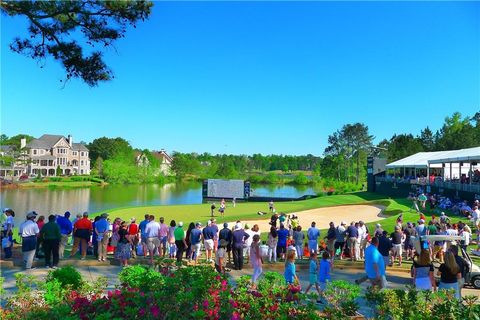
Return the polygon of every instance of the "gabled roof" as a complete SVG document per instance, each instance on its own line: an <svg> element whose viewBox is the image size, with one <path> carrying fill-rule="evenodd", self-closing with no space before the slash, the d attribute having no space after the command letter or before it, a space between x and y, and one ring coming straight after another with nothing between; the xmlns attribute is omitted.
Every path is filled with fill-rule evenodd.
<svg viewBox="0 0 480 320"><path fill-rule="evenodd" d="M10 152L14 150L14 146L12 145L1 145L0 147L0 151L5 152Z"/></svg>
<svg viewBox="0 0 480 320"><path fill-rule="evenodd" d="M45 134L40 137L41 138L35 139L33 140L26 145L29 148L36 148L49 149L53 147L57 142L63 138L65 138L61 135L53 135Z"/></svg>
<svg viewBox="0 0 480 320"><path fill-rule="evenodd" d="M89 151L87 147L84 144L80 143L73 143L72 146L72 150L79 151L87 151L87 152Z"/></svg>
<svg viewBox="0 0 480 320"><path fill-rule="evenodd" d="M161 149L163 150L157 151L153 151L152 153L154 157L160 160L163 158L165 158L168 162L172 162L172 157L165 152L165 150Z"/></svg>

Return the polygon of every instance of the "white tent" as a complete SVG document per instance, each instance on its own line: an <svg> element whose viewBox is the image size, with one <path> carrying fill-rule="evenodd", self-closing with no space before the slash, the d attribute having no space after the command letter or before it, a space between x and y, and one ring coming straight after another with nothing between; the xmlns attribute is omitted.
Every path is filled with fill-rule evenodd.
<svg viewBox="0 0 480 320"><path fill-rule="evenodd" d="M448 155L440 157L436 157L428 160L429 165L436 164L446 163L459 162L480 162L480 147L475 147L473 148L463 149L450 151Z"/></svg>
<svg viewBox="0 0 480 320"><path fill-rule="evenodd" d="M450 153L455 151L438 151L434 152L420 152L399 160L398 160L387 165L386 166L387 169L403 168L409 168L426 169L431 160L448 157ZM441 161L440 165L436 166L430 165L430 167L441 167Z"/></svg>

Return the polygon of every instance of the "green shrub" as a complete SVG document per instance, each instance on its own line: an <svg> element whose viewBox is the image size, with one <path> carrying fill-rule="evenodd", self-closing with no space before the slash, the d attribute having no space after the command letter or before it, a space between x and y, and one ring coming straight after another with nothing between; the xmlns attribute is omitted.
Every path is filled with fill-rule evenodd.
<svg viewBox="0 0 480 320"><path fill-rule="evenodd" d="M128 287L141 289L143 291L149 291L153 289L161 284L162 275L158 272L151 268L139 265L135 265L133 266L129 266L123 269L119 274L119 279L121 284Z"/></svg>
<svg viewBox="0 0 480 320"><path fill-rule="evenodd" d="M64 286L70 286L73 288L79 288L82 286L83 282L81 274L72 266L68 265L68 266L63 267L49 272L46 279L47 282L57 280Z"/></svg>
<svg viewBox="0 0 480 320"><path fill-rule="evenodd" d="M327 283L327 288L324 292L324 296L327 301L327 305L324 310L325 313L329 319L338 319L347 318L355 315L359 307L356 300L360 295L360 288L358 285L354 285L346 281L338 280Z"/></svg>
<svg viewBox="0 0 480 320"><path fill-rule="evenodd" d="M308 178L306 177L304 173L301 172L297 175L296 175L293 181L294 184L301 185L305 185L309 183L310 182Z"/></svg>
<svg viewBox="0 0 480 320"><path fill-rule="evenodd" d="M278 175L272 172L271 172L264 176L263 179L263 183L271 184L275 184L280 182L280 179Z"/></svg>

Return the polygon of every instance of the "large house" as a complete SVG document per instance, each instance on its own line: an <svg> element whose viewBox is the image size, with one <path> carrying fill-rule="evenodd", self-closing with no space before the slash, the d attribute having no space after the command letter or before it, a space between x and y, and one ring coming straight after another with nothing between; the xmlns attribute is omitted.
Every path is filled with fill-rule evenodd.
<svg viewBox="0 0 480 320"><path fill-rule="evenodd" d="M166 153L167 152L163 149L159 150L161 151L153 151L151 152L152 156L156 158L159 162L159 168L161 173L165 175L169 175L172 162L172 157ZM147 166L149 165L149 161L145 154L142 152L137 152L136 155L136 164L139 166Z"/></svg>
<svg viewBox="0 0 480 320"><path fill-rule="evenodd" d="M58 173L62 175L78 175L76 174L86 175L90 174L90 165L89 152L85 145L78 143L74 143L71 134L67 137L60 135L55 135L44 134L40 138L32 140L27 144L25 139L21 139L20 153L22 159L17 159L14 170L4 167L0 169L0 176L12 175L17 176L23 174L31 175L54 176ZM5 155L9 154L7 146L3 146Z"/></svg>

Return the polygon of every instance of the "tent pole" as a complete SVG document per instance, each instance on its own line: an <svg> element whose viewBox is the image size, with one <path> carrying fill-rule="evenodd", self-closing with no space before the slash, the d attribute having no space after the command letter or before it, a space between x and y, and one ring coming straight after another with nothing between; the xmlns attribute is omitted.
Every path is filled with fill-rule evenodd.
<svg viewBox="0 0 480 320"><path fill-rule="evenodd" d="M473 167L471 162L470 162L469 177L469 184L472 184L473 173L472 169Z"/></svg>
<svg viewBox="0 0 480 320"><path fill-rule="evenodd" d="M452 162L450 162L450 182L452 179Z"/></svg>

